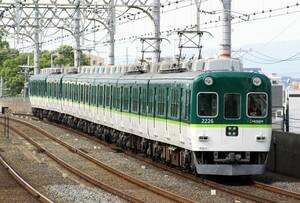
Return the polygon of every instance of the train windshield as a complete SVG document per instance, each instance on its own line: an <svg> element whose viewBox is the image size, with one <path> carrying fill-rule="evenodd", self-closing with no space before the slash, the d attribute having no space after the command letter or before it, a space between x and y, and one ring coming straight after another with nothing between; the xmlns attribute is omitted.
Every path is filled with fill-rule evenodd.
<svg viewBox="0 0 300 203"><path fill-rule="evenodd" d="M215 93L199 93L198 96L198 116L203 117L216 117L218 113L218 95Z"/></svg>
<svg viewBox="0 0 300 203"><path fill-rule="evenodd" d="M247 97L247 102L248 106L247 107L247 115L250 117L266 117L267 115L267 94L265 93L249 93Z"/></svg>
<svg viewBox="0 0 300 203"><path fill-rule="evenodd" d="M241 98L240 94L232 93L228 94L225 94L224 101L224 117L228 119L236 119L240 118L240 102Z"/></svg>

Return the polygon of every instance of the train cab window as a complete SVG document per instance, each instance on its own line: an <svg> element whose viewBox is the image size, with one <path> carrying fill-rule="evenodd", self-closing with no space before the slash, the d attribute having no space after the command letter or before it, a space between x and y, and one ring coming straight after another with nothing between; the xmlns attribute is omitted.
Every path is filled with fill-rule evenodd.
<svg viewBox="0 0 300 203"><path fill-rule="evenodd" d="M199 118L200 117L216 117L218 114L218 97L217 93L208 93L204 92L202 93L198 93L197 103L198 103L197 109Z"/></svg>
<svg viewBox="0 0 300 203"><path fill-rule="evenodd" d="M261 118L266 117L267 115L267 105L268 101L267 94L265 93L249 93L247 96L247 113L248 117Z"/></svg>
<svg viewBox="0 0 300 203"><path fill-rule="evenodd" d="M227 119L239 119L240 117L240 105L241 98L240 94L234 93L228 93L230 94L225 94L224 99L224 117Z"/></svg>

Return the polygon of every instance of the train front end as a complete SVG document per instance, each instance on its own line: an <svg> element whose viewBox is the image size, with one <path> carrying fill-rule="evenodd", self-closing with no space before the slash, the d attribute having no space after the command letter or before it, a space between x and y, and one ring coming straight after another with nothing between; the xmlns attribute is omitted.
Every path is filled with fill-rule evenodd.
<svg viewBox="0 0 300 203"><path fill-rule="evenodd" d="M271 123L271 85L269 79L264 75L252 72L212 72L204 72L194 81L192 94L191 125L190 129L191 133L193 157L197 174L216 175L230 175L230 176L263 174L271 141L272 128Z"/></svg>

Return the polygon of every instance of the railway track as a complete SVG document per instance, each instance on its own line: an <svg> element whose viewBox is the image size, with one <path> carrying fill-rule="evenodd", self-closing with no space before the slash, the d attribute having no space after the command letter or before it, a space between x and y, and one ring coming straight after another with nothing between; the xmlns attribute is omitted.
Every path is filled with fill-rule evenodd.
<svg viewBox="0 0 300 203"><path fill-rule="evenodd" d="M98 160L92 157L82 150L73 147L40 128L33 125L27 122L12 118L11 117L10 126L11 131L21 136L56 162L74 174L102 189L110 193L120 197L130 202L182 202L189 203L193 201L144 182L106 165ZM31 134L29 137L26 133Z"/></svg>
<svg viewBox="0 0 300 203"><path fill-rule="evenodd" d="M171 168L162 164L155 162L149 159L131 152L122 150L126 154L134 158L156 167L170 172L177 175L193 181L200 184L203 184L210 187L229 194L242 198L256 202L279 202L272 198L272 195L268 198L260 196L256 196L249 191L241 190L213 181L186 173L182 171L177 169ZM291 202L296 202L300 200L300 193L293 192L269 185L256 181L252 181L249 183L249 187L253 187L270 193L270 194L274 194L284 196L284 198L288 198L291 199ZM66 130L73 133L83 136L96 142L109 147L115 150L121 150L113 144L109 144L95 137L93 137L77 130L72 129L63 125L58 124L44 121L45 122L58 127Z"/></svg>
<svg viewBox="0 0 300 203"><path fill-rule="evenodd" d="M0 155L0 181L1 179L0 188L0 201L3 202L33 202L37 201L45 203L52 203L54 202L42 194L38 191L20 176L13 168L13 167L8 164L4 158ZM13 191L10 190L13 189Z"/></svg>

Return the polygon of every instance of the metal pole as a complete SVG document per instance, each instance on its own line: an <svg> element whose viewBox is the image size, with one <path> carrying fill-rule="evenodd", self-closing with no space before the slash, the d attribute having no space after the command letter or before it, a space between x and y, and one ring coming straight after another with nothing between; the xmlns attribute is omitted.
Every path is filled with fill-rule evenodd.
<svg viewBox="0 0 300 203"><path fill-rule="evenodd" d="M81 0L76 0L75 3L76 9L74 17L74 34L75 42L74 59L74 65L76 68L80 68L80 35L80 4Z"/></svg>
<svg viewBox="0 0 300 203"><path fill-rule="evenodd" d="M110 38L108 58L108 65L114 65L115 63L115 38L114 40L115 32L115 7L114 0L111 0L110 3L109 17L108 21L109 27L109 34Z"/></svg>
<svg viewBox="0 0 300 203"><path fill-rule="evenodd" d="M221 15L222 29L222 41L220 49L219 57L222 58L231 58L231 0L221 0L221 1L223 5L223 10Z"/></svg>
<svg viewBox="0 0 300 203"><path fill-rule="evenodd" d="M35 6L35 26L34 41L35 45L34 56L34 73L35 75L40 73L40 51L39 36L40 32L39 25L39 16L38 1L36 1Z"/></svg>
<svg viewBox="0 0 300 203"><path fill-rule="evenodd" d="M152 9L152 15L154 22L154 37L158 39L156 40L155 45L155 50L153 60L154 63L156 63L160 61L160 41L161 43L160 36L160 0L153 0Z"/></svg>
<svg viewBox="0 0 300 203"><path fill-rule="evenodd" d="M287 98L287 102L286 113L286 132L289 132L289 126L290 128L289 123L289 98Z"/></svg>
<svg viewBox="0 0 300 203"><path fill-rule="evenodd" d="M196 10L196 24L197 22L196 27L197 25L196 30L199 31L200 31L200 11L201 1L203 0L195 0Z"/></svg>

